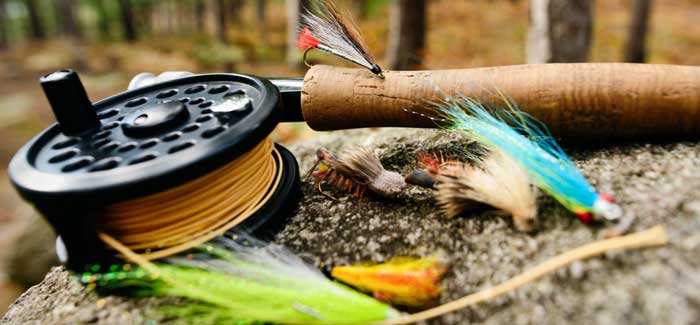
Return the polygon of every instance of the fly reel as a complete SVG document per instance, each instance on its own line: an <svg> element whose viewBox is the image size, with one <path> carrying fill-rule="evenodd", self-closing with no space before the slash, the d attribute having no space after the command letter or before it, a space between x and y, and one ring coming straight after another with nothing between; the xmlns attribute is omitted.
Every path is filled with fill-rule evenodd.
<svg viewBox="0 0 700 325"><path fill-rule="evenodd" d="M91 104L75 71L61 70L42 77L40 81L58 121L22 147L13 158L8 169L11 180L22 196L33 204L49 221L61 237L67 251L67 265L76 270L89 263L109 263L115 261L114 253L98 237L98 232L106 233L150 258L163 257L222 234L235 225L237 230L264 236L277 230L297 201L300 192L298 166L293 154L267 137L283 116L283 97L277 87L267 80L238 74L218 74L194 75L128 91Z"/></svg>

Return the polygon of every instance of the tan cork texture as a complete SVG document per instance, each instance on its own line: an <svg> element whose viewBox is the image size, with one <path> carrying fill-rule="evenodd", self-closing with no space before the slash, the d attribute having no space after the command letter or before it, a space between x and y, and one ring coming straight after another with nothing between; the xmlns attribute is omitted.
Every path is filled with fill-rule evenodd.
<svg viewBox="0 0 700 325"><path fill-rule="evenodd" d="M512 98L523 110L544 122L556 136L575 139L600 138L621 139L685 137L697 138L700 134L700 67L666 65L613 63L576 63L566 64L521 65L483 68L425 71L385 71L386 79L381 79L366 70L318 65L311 68L306 74L302 91L302 107L304 118L311 127L317 130L331 130L366 127L435 127L435 122L415 113L431 114L429 101L439 101L442 95L465 95L484 101L500 102L498 91Z"/></svg>

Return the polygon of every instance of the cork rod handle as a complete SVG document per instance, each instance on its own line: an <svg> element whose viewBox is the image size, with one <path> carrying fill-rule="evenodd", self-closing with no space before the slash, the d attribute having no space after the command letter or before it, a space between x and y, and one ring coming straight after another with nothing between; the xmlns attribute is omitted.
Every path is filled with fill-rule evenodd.
<svg viewBox="0 0 700 325"><path fill-rule="evenodd" d="M521 65L483 68L425 71L385 71L386 79L380 79L365 70L318 65L311 68L306 74L301 96L303 117L315 130L331 130L366 127L436 127L434 122L416 113L432 114L427 101L439 101L441 94L470 96L484 101L499 102L498 92L509 96L525 111L546 123L555 136L576 139L602 138L619 139L683 137L700 137L700 67L667 65L610 63L576 63L564 64Z"/></svg>

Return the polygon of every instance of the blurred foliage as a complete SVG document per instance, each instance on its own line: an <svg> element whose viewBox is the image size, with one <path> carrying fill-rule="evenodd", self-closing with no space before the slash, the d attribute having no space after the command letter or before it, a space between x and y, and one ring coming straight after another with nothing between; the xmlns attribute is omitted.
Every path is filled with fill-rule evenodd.
<svg viewBox="0 0 700 325"><path fill-rule="evenodd" d="M204 69L209 69L228 64L241 61L245 57L243 51L237 47L223 44L219 42L212 42L208 43L204 43L197 46L194 50L194 56Z"/></svg>

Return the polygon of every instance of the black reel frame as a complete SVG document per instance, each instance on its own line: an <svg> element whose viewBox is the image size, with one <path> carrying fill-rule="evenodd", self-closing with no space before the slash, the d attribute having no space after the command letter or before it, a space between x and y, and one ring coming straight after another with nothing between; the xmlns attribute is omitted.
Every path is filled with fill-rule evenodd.
<svg viewBox="0 0 700 325"><path fill-rule="evenodd" d="M281 119L286 120L285 107L288 101L291 113L298 111L298 92L291 87L279 89L268 80L239 74L217 74L195 75L127 91L91 104L77 75L72 70L62 70L43 77L41 82L58 122L52 125L21 148L11 160L8 172L13 184L24 198L32 203L47 219L61 237L68 253L67 266L79 272L86 265L119 263L113 253L96 237L98 221L105 206L159 192L193 180L226 164L256 146L268 136ZM282 170L282 179L269 201L258 211L234 229L262 237L272 236L283 224L300 197L298 166L293 154L276 144L282 158L274 161ZM292 86L297 80L288 79Z"/></svg>

